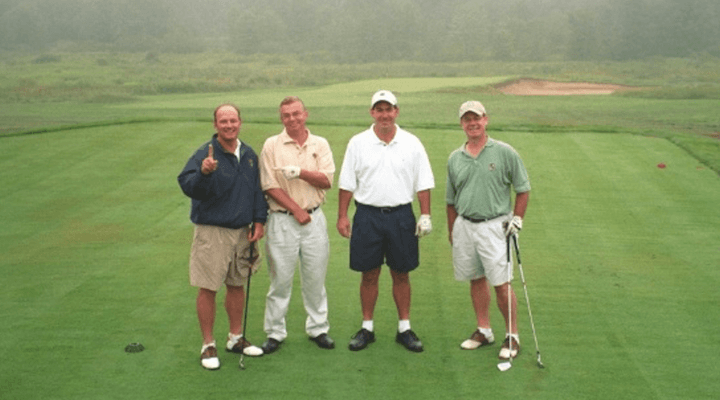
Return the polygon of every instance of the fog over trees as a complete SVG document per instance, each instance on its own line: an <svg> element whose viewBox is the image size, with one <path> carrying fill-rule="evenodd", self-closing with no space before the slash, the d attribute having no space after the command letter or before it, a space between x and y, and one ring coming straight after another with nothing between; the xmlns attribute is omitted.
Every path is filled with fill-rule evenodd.
<svg viewBox="0 0 720 400"><path fill-rule="evenodd" d="M264 1L222 0L0 0L0 51L108 51L201 52L211 50L229 51L241 54L303 54L334 62L366 62L376 60L457 61L493 60L510 61L583 60L625 60L652 57L684 57L703 53L720 57L720 0L348 0Z"/></svg>

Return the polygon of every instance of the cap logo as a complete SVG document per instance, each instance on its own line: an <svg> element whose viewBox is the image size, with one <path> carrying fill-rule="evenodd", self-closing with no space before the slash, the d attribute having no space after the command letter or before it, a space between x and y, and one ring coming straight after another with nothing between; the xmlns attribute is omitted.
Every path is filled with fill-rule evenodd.
<svg viewBox="0 0 720 400"><path fill-rule="evenodd" d="M397 100L393 93L389 91L385 90L380 90L374 94L371 101L371 105L373 106L380 101L384 101L389 103L394 106L398 105L397 104Z"/></svg>

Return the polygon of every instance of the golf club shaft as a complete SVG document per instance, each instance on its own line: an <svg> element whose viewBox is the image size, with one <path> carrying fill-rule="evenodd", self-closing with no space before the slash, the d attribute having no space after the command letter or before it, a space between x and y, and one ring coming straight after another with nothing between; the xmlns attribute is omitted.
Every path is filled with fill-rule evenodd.
<svg viewBox="0 0 720 400"><path fill-rule="evenodd" d="M246 340L246 335L247 319L250 294L250 286L252 274L252 263L249 267L247 284L245 290L245 302L243 316L243 323L242 334L243 340ZM255 242L250 242L249 257L249 261L253 262L255 246ZM244 347L241 352L240 360L239 364L241 368L244 368ZM254 232L254 228L255 227L251 228L251 232Z"/></svg>
<svg viewBox="0 0 720 400"><path fill-rule="evenodd" d="M513 235L513 241L515 249L517 261L522 283L528 311L530 321L537 354L538 358L538 365L542 367L543 365L541 361L540 353L536 330L534 324L534 320L532 315L526 283L522 266L518 240L517 235Z"/></svg>
<svg viewBox="0 0 720 400"><path fill-rule="evenodd" d="M512 316L511 314L512 308L511 304L510 283L512 275L511 249L510 246L510 238L506 236L506 259L508 271L508 314L506 322L508 331L510 335L509 338L509 351L510 353L507 361L501 362L497 364L497 368L502 372L509 370L512 366Z"/></svg>
<svg viewBox="0 0 720 400"><path fill-rule="evenodd" d="M512 332L513 334L512 317L512 288L511 284L513 269L513 265L511 257L510 237L506 237L506 245L508 268L508 280L507 284L508 302L508 324L509 344L509 362L512 363L512 345L513 339Z"/></svg>

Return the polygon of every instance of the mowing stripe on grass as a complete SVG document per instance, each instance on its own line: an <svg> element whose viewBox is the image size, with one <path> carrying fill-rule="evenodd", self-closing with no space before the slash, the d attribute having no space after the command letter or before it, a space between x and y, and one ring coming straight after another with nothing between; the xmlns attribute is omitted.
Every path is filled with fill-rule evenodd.
<svg viewBox="0 0 720 400"><path fill-rule="evenodd" d="M474 330L474 321L467 284L453 281L444 215L445 162L449 153L463 142L462 132L455 130L415 129L428 149L436 179L432 209L435 231L421 241L421 266L413 276L413 327L425 344L426 352L414 355L393 342L397 322L387 271L383 271L376 317L377 342L361 353L347 351L347 340L359 327L358 275L347 269L347 242L333 229L337 200L336 188L331 190L325 207L333 249L327 281L332 335L339 344L334 351L320 351L304 334L304 312L299 295L293 296L288 321L289 336L279 353L246 361L247 371L237 371L237 356L221 352L222 370L211 374L199 367L200 336L194 311L195 290L188 285L187 266L192 226L188 220L189 204L174 180L190 153L212 134L210 123L150 123L109 127L100 127L36 136L4 138L0 150L1 219L0 246L4 290L0 292L0 384L6 398L176 398L219 397L316 399L321 398L538 398L709 398L720 389L717 379L710 379L720 345L711 340L717 328L720 251L716 241L720 219L716 204L720 178L667 140L620 134L498 132L490 134L519 149L534 185L522 234L523 261L546 370L538 370L533 356L529 322L519 313L523 352L506 375L496 372L498 346L474 351L460 351L459 344ZM261 343L264 296L269 283L264 267L254 280L247 334L252 341ZM338 165L348 139L358 128L311 125L312 132L329 138ZM245 124L240 136L258 150L269 133L269 126ZM219 306L215 334L220 342L227 331L227 319ZM146 351L130 355L123 351L125 344L137 341L144 343ZM501 315L493 305L491 316L496 336L502 336ZM669 166L661 171L656 166L658 156Z"/></svg>

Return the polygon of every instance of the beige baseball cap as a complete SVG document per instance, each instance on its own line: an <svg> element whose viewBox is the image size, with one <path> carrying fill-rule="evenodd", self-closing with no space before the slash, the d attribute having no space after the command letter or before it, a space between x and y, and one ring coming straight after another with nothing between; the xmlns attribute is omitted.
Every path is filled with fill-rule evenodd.
<svg viewBox="0 0 720 400"><path fill-rule="evenodd" d="M483 105L478 101L467 101L461 105L459 111L459 116L461 119L463 115L468 112L473 112L481 117L487 115L486 111Z"/></svg>
<svg viewBox="0 0 720 400"><path fill-rule="evenodd" d="M371 108L375 106L375 104L381 101L387 102L393 106L397 106L397 100L394 94L387 90L378 90L372 97L371 104Z"/></svg>

